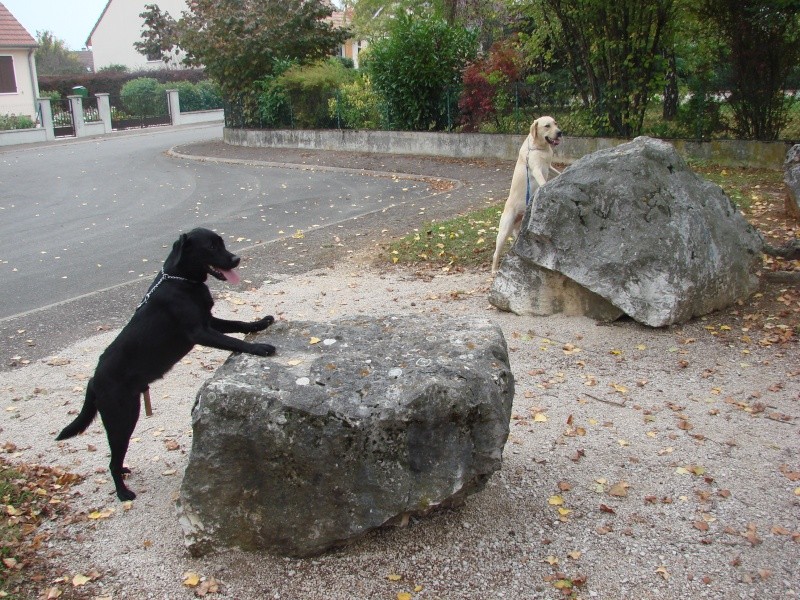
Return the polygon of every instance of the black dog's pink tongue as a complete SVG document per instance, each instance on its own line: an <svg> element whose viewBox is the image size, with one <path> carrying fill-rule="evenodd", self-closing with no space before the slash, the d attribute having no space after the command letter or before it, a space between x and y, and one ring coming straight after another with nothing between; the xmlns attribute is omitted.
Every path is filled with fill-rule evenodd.
<svg viewBox="0 0 800 600"><path fill-rule="evenodd" d="M227 282L231 283L232 285L236 285L240 282L240 278L238 274L235 269L232 270L219 270L225 278Z"/></svg>

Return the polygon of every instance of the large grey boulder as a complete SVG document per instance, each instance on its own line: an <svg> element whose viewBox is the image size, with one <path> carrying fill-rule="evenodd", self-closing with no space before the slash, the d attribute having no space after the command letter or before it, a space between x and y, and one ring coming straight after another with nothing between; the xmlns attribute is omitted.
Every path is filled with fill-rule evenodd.
<svg viewBox="0 0 800 600"><path fill-rule="evenodd" d="M201 389L193 413L193 445L180 493L179 516L188 549L195 555L226 546L293 556L310 556L349 541L374 528L403 521L437 507L459 505L467 495L481 490L491 475L501 467L503 448L508 436L514 384L502 331L485 319L463 318L356 317L331 323L276 323L264 334L278 349L278 356L267 359L242 354L232 356Z"/></svg>
<svg viewBox="0 0 800 600"><path fill-rule="evenodd" d="M784 180L788 190L786 201L786 208L788 213L796 218L800 218L800 144L796 144L788 151L784 165Z"/></svg>
<svg viewBox="0 0 800 600"><path fill-rule="evenodd" d="M758 283L754 273L760 260L762 240L718 186L694 174L669 143L641 136L629 143L585 156L538 190L522 224L522 231L501 267L488 297L496 307L520 314L546 315L558 312L587 315L600 319L612 319L625 314L644 324L657 327L685 321L730 305L753 292Z"/></svg>

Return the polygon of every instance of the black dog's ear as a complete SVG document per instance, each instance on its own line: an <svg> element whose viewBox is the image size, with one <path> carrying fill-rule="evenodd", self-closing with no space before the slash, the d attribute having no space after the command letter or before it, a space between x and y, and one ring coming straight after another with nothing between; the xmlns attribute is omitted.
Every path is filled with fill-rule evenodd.
<svg viewBox="0 0 800 600"><path fill-rule="evenodd" d="M174 242L170 256L172 264L177 264L180 262L183 249L189 245L189 240L188 235L184 233Z"/></svg>

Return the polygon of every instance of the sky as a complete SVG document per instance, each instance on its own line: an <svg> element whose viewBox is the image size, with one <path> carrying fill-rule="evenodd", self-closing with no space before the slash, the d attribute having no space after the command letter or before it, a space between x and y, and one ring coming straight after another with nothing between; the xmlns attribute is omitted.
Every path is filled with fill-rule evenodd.
<svg viewBox="0 0 800 600"><path fill-rule="evenodd" d="M26 29L32 36L36 37L36 31L51 31L55 37L66 42L67 47L72 50L79 50L83 48L88 37L106 5L108 0L0 0L11 13Z"/></svg>

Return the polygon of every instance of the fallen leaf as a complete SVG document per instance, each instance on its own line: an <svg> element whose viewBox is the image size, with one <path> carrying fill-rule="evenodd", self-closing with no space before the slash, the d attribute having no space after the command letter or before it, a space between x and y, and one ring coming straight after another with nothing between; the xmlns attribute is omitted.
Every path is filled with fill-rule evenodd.
<svg viewBox="0 0 800 600"><path fill-rule="evenodd" d="M72 582L72 586L77 587L82 586L91 581L91 578L81 574L78 574L73 577Z"/></svg>
<svg viewBox="0 0 800 600"><path fill-rule="evenodd" d="M183 575L183 585L189 587L196 587L200 582L200 578L198 574L193 572L185 572Z"/></svg>
<svg viewBox="0 0 800 600"><path fill-rule="evenodd" d="M402 576L400 575L395 574L391 574L387 576L387 580L394 582L397 582L402 580Z"/></svg>
<svg viewBox="0 0 800 600"><path fill-rule="evenodd" d="M628 493L628 489L631 485L625 481L620 481L620 482L612 486L609 491L609 495L617 497L626 497Z"/></svg>
<svg viewBox="0 0 800 600"><path fill-rule="evenodd" d="M558 495L553 495L555 496L551 496L548 500L548 504L554 506L560 506L564 504L564 500L562 496Z"/></svg>

